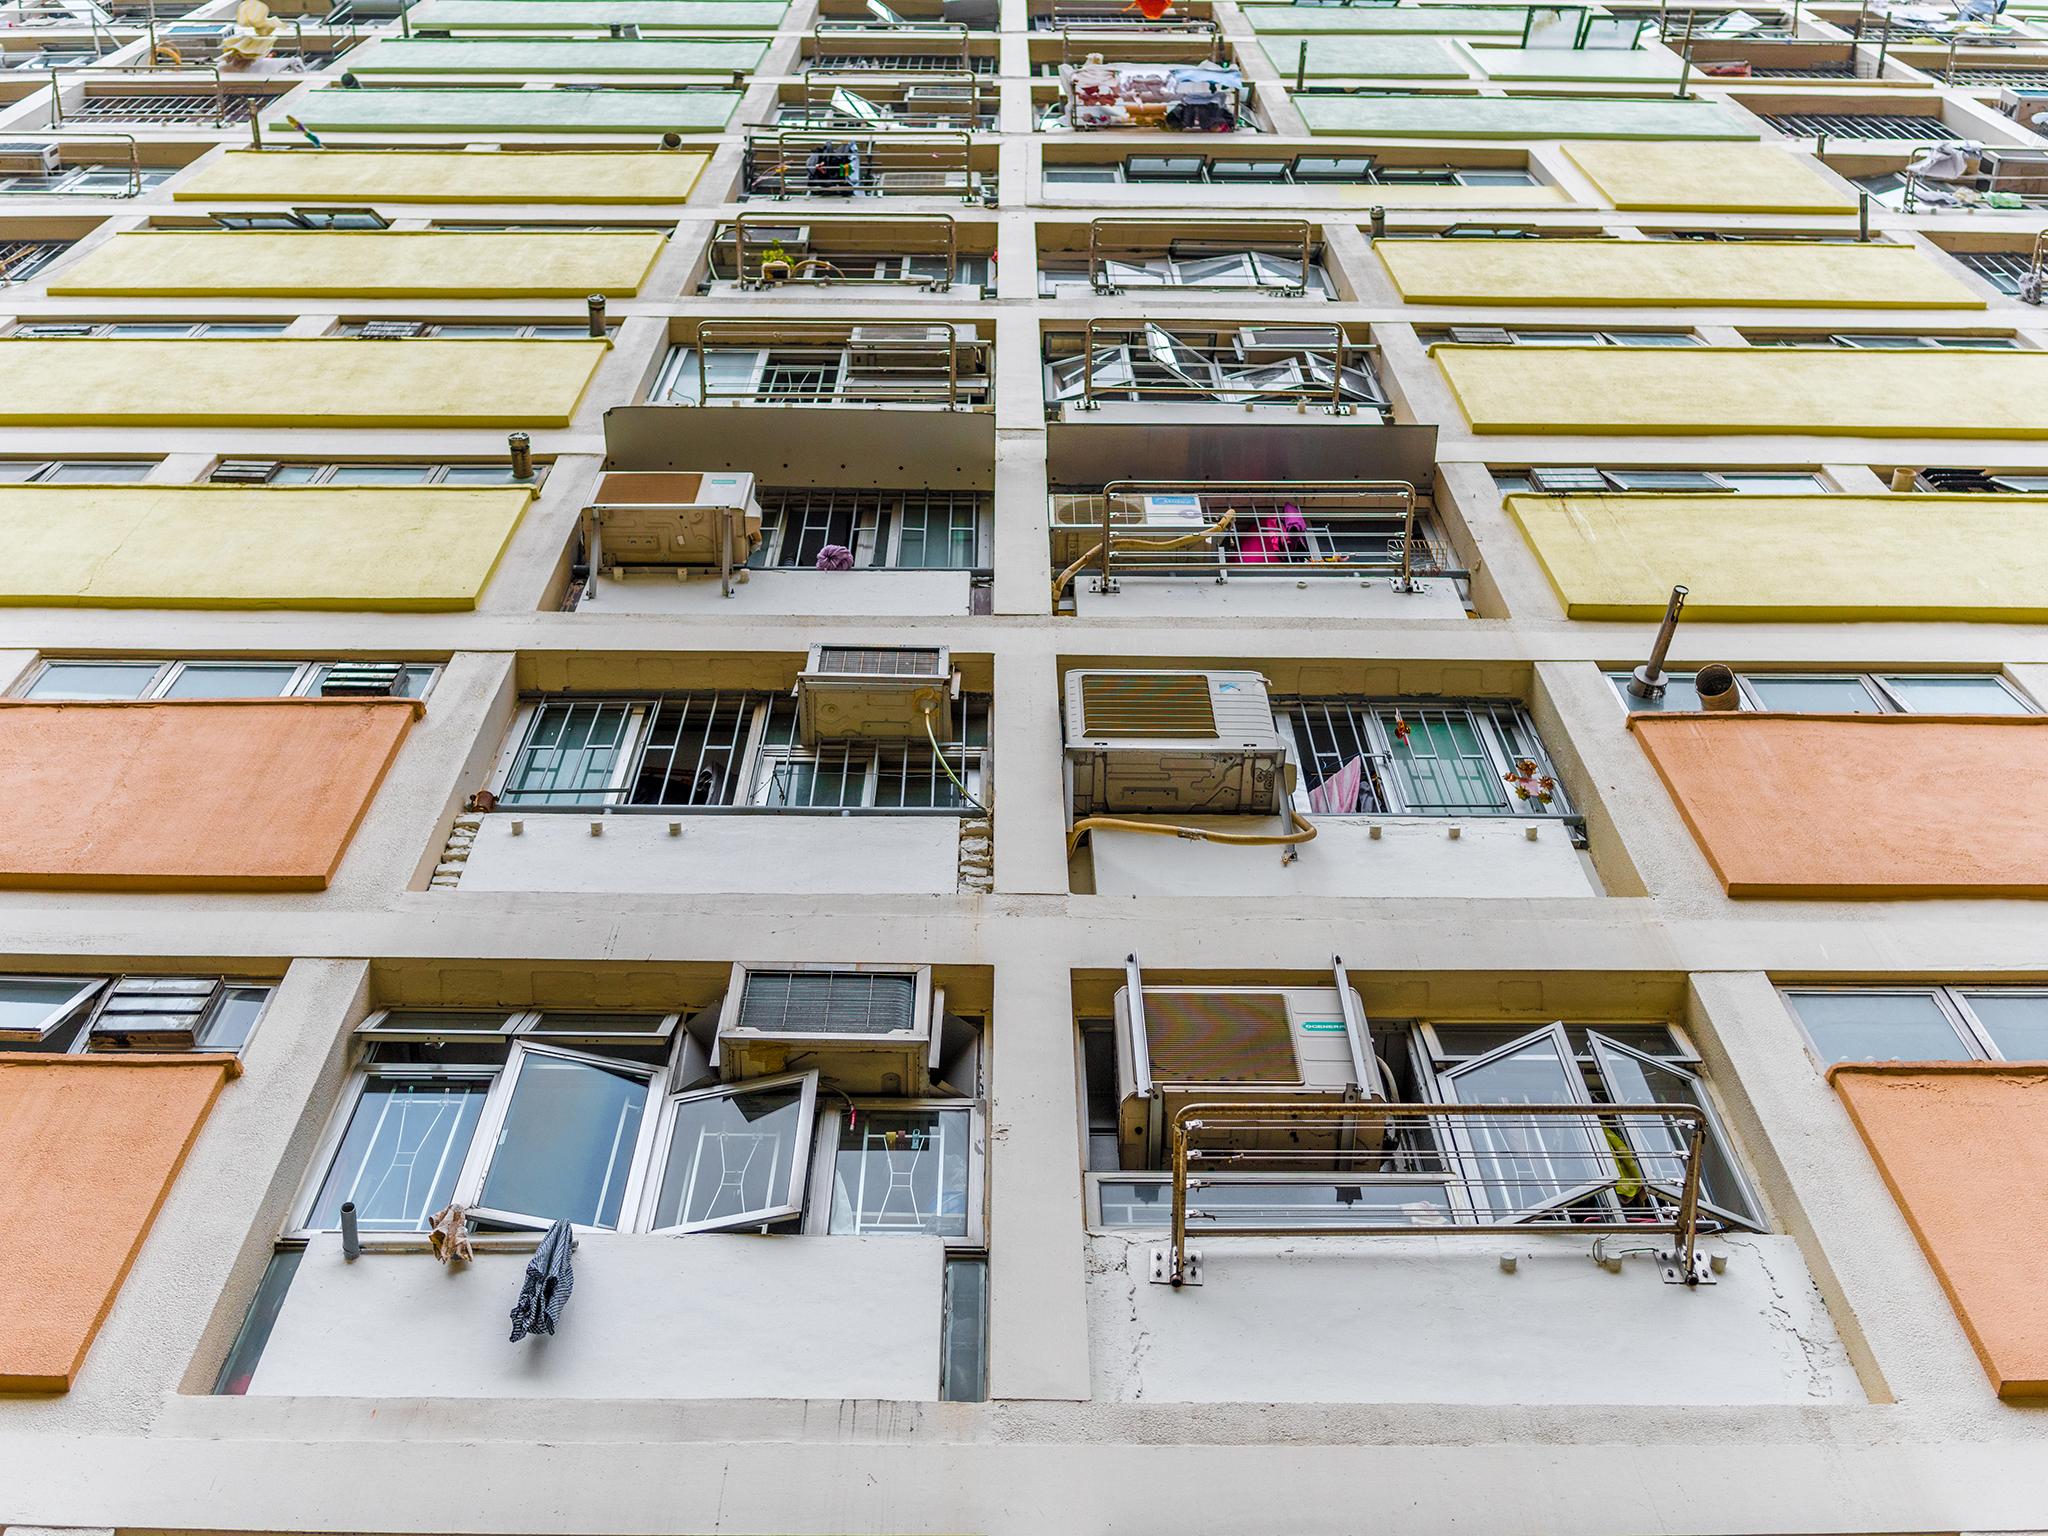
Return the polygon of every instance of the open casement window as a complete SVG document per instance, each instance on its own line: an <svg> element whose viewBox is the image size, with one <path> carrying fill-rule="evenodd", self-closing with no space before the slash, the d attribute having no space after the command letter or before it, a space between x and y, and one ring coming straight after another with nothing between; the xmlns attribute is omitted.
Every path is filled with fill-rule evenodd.
<svg viewBox="0 0 2048 1536"><path fill-rule="evenodd" d="M1632 1049L1592 1031L1587 1040L1610 1094L1618 1104L1693 1105L1705 1112L1707 1124L1701 1152L1700 1198L1705 1209L1753 1230L1762 1224L1756 1205L1730 1155L1726 1139L1700 1079L1695 1074ZM1663 1115L1647 1114L1613 1122L1634 1155L1643 1180L1655 1191L1675 1202L1682 1199L1690 1128Z"/></svg>
<svg viewBox="0 0 2048 1536"><path fill-rule="evenodd" d="M978 1145L983 1129L972 1104L932 1102L909 1104L857 1101L830 1115L821 1131L815 1178L828 1184L829 1198L814 1199L808 1229L839 1235L906 1235L966 1239L979 1237L982 1197Z"/></svg>
<svg viewBox="0 0 2048 1536"><path fill-rule="evenodd" d="M523 1041L512 1045L488 1122L480 1128L461 1184L475 1218L518 1227L546 1228L560 1218L580 1227L615 1231L632 1209L645 1146L653 1131L651 1103L659 1068Z"/></svg>
<svg viewBox="0 0 2048 1536"><path fill-rule="evenodd" d="M101 978L76 978L56 976L0 976L0 1050L13 1045L41 1044L77 1017L80 1011L93 999L103 984Z"/></svg>
<svg viewBox="0 0 2048 1536"><path fill-rule="evenodd" d="M365 1080L305 1223L311 1230L332 1231L340 1228L342 1204L353 1202L361 1230L382 1233L425 1233L435 1213L452 1201L460 1171L471 1148L496 1071L484 1068L471 1070L382 1072Z"/></svg>
<svg viewBox="0 0 2048 1536"><path fill-rule="evenodd" d="M756 1227L794 1217L803 1211L820 1074L816 1070L679 1093L670 1097L665 1118L665 1144L657 1158L650 1231L680 1234Z"/></svg>
<svg viewBox="0 0 2048 1536"><path fill-rule="evenodd" d="M1566 1116L1551 1118L1475 1117L1447 1121L1452 1153L1480 1222L1508 1222L1541 1219L1613 1186L1619 1176L1615 1159L1590 1122ZM1441 1072L1437 1078L1446 1097L1453 1103L1516 1105L1590 1104L1590 1099L1563 1025L1553 1024L1513 1041L1477 1059Z"/></svg>

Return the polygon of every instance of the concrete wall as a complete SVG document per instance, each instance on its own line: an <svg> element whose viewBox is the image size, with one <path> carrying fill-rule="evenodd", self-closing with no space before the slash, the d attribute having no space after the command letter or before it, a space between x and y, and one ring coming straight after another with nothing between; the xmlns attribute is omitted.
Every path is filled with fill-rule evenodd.
<svg viewBox="0 0 2048 1536"><path fill-rule="evenodd" d="M233 149L205 163L180 182L173 195L178 200L316 201L321 200L410 203L655 204L684 202L711 157L697 151L612 153L503 151L487 155L424 148L383 152L295 149L289 153Z"/></svg>
<svg viewBox="0 0 2048 1536"><path fill-rule="evenodd" d="M1373 247L1407 303L1486 304L1584 304L1591 301L1623 306L1686 307L1717 305L1796 307L1827 303L1841 308L1982 309L1985 301L1913 247L1872 244L1583 240L1461 240L1447 241L1381 241Z"/></svg>
<svg viewBox="0 0 2048 1536"><path fill-rule="evenodd" d="M231 1056L69 1056L0 1052L0 1124L6 1128L8 1174L0 1182L0 1253L6 1254L7 1286L17 1299L13 1320L0 1336L0 1391L63 1391L70 1387L222 1086L240 1067Z"/></svg>
<svg viewBox="0 0 2048 1536"><path fill-rule="evenodd" d="M587 587L578 607L580 612L634 614L841 616L967 614L971 579L965 571L907 570L830 572L779 568L748 572L729 598L722 595L715 575L682 581L656 575L622 580L596 579Z"/></svg>
<svg viewBox="0 0 2048 1536"><path fill-rule="evenodd" d="M1950 1300L2000 1398L2011 1400L2048 1399L2048 1317L2040 1306L2035 1244L2024 1234L2039 1233L2048 1219L2048 1132L2044 1132L2043 1102L2048 1093L2048 1066L1959 1061L1955 1063L1842 1063L1828 1075Z"/></svg>
<svg viewBox="0 0 2048 1536"><path fill-rule="evenodd" d="M730 816L641 814L600 817L560 814L521 814L515 810L483 817L460 878L463 891L602 892L773 892L952 893L957 887L959 821L951 816L842 816L784 813Z"/></svg>
<svg viewBox="0 0 2048 1536"><path fill-rule="evenodd" d="M2048 438L2048 352L1689 347L1672 349L1439 346L1430 348L1476 433L1721 434L1764 432L1945 438Z"/></svg>
<svg viewBox="0 0 2048 1536"><path fill-rule="evenodd" d="M1732 1237L1709 1245L1729 1258L1718 1284L1693 1290L1665 1284L1649 1256L1625 1258L1617 1275L1589 1260L1590 1239L1545 1235L1298 1239L1199 1237L1204 1283L1178 1290L1149 1281L1149 1253L1166 1235L1159 1233L1100 1233L1089 1237L1092 1370L1097 1397L1134 1402L1250 1401L1511 1404L1812 1404L1860 1400L1854 1373L1793 1243L1783 1237ZM1501 1269L1502 1254L1517 1256L1513 1274Z"/></svg>
<svg viewBox="0 0 2048 1536"><path fill-rule="evenodd" d="M363 609L473 609L534 493L521 487L300 487L172 486L135 484L98 486L0 486L0 542L9 552L0 565L0 605L120 607Z"/></svg>
<svg viewBox="0 0 2048 1536"><path fill-rule="evenodd" d="M677 1237L583 1233L573 1256L574 1288L557 1334L509 1343L509 1318L530 1254L485 1252L472 1263L444 1268L427 1253L367 1253L352 1264L341 1259L338 1236L314 1238L300 1265L250 1388L252 1396L551 1399L840 1398L927 1401L937 1399L944 1243L937 1238L767 1237L721 1233Z"/></svg>
<svg viewBox="0 0 2048 1536"><path fill-rule="evenodd" d="M1769 715L1747 713L1720 715L1631 715L1628 722L1730 896L1938 897L2048 895L2048 819L2041 815L2037 785L2041 754L2048 745L2048 717L1984 717Z"/></svg>
<svg viewBox="0 0 2048 1536"><path fill-rule="evenodd" d="M1112 896L1200 894L1270 896L1574 898L1600 895L1587 861L1572 848L1565 827L1528 818L1312 818L1318 826L1318 837L1292 851L1282 847L1224 845L1113 829L1091 830L1096 895ZM1232 831L1268 830L1257 818L1187 818L1189 824Z"/></svg>
<svg viewBox="0 0 2048 1536"><path fill-rule="evenodd" d="M352 339L0 339L0 426L65 425L502 426L524 428L567 425L607 346L596 340L417 339L392 343L367 343Z"/></svg>
<svg viewBox="0 0 2048 1536"><path fill-rule="evenodd" d="M1672 585L1687 584L1686 621L1827 621L1930 620L2040 622L2048 612L2048 505L2024 496L1842 495L1788 497L1719 495L1513 496L1505 500L1570 617L1651 621L1662 616Z"/></svg>
<svg viewBox="0 0 2048 1536"><path fill-rule="evenodd" d="M1306 619L1334 617L1401 621L1461 619L1465 611L1456 584L1448 579L1424 578L1420 593L1395 592L1387 579L1345 580L1318 577L1312 580L1249 578L1219 582L1197 578L1174 580L1122 577L1116 594L1096 592L1091 579L1084 574L1073 586L1076 612L1090 618L1235 616Z"/></svg>
<svg viewBox="0 0 2048 1536"><path fill-rule="evenodd" d="M311 890L326 887L422 704L413 700L264 700L11 704L0 705L0 760L7 763L8 814L0 823L0 886L54 889L203 890Z"/></svg>
<svg viewBox="0 0 2048 1536"><path fill-rule="evenodd" d="M636 294L666 244L659 233L363 231L155 231L122 232L52 278L51 293L90 295L154 294L188 296L267 293L296 297L343 296L399 298L460 295L581 298L595 292L614 297Z"/></svg>

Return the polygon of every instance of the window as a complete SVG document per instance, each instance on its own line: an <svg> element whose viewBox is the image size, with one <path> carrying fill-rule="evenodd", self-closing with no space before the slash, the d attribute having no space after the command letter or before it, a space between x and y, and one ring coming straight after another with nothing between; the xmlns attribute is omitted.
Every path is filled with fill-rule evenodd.
<svg viewBox="0 0 2048 1536"><path fill-rule="evenodd" d="M1785 989L1784 994L1824 1066L1846 1061L2048 1060L2048 990L2011 987L1927 987L1888 989Z"/></svg>
<svg viewBox="0 0 2048 1536"><path fill-rule="evenodd" d="M1738 704L1741 709L1796 713L1898 713L1972 715L2023 715L2040 713L2036 704L1995 673L1838 674L1741 673L1737 675ZM1662 699L1643 699L1627 690L1631 674L1617 670L1608 674L1628 710L1638 712L1697 711L1700 706L1692 672L1671 672Z"/></svg>
<svg viewBox="0 0 2048 1536"><path fill-rule="evenodd" d="M55 484L130 483L144 480L160 461L154 460L82 460L60 461L34 460L0 461L0 483L50 483Z"/></svg>
<svg viewBox="0 0 2048 1536"><path fill-rule="evenodd" d="M1279 700L1278 711L1292 735L1294 754L1302 765L1303 791L1324 815L1364 814L1422 816L1566 816L1571 808L1526 712L1513 704L1421 702L1333 697ZM1348 785L1355 765L1357 785L1348 805L1330 797Z"/></svg>
<svg viewBox="0 0 2048 1536"><path fill-rule="evenodd" d="M345 338L383 340L431 338L456 339L591 339L587 321L563 322L439 322L395 320L341 322L331 334Z"/></svg>
<svg viewBox="0 0 2048 1536"><path fill-rule="evenodd" d="M1102 260L1098 280L1105 290L1147 287L1222 289L1261 292L1299 293L1325 299L1335 296L1317 248L1304 269L1298 246L1293 256L1270 250L1225 250L1218 241L1189 240L1186 250L1172 250L1158 257L1130 257ZM1040 293L1055 298L1068 288L1092 286L1098 279L1085 258L1046 257L1040 261Z"/></svg>
<svg viewBox="0 0 2048 1536"><path fill-rule="evenodd" d="M797 336L764 345L711 345L701 359L697 347L673 346L649 393L649 401L691 404L898 404L970 407L988 402L990 350L976 338L973 326L962 325L850 326L844 335Z"/></svg>
<svg viewBox="0 0 2048 1536"><path fill-rule="evenodd" d="M516 484L536 487L546 475L546 466L536 463L530 480L517 479L508 459L469 463L401 462L373 463L302 462L238 459L221 461L209 478L219 483L299 485L438 485L451 486Z"/></svg>
<svg viewBox="0 0 2048 1536"><path fill-rule="evenodd" d="M287 210L263 210L214 214L215 222L223 228L233 230L316 230L320 229L381 230L389 227L389 222L372 208L336 207L332 208L295 208Z"/></svg>
<svg viewBox="0 0 2048 1536"><path fill-rule="evenodd" d="M984 493L960 491L873 491L766 487L759 493L763 511L763 540L748 564L758 568L814 568L823 549L834 545L852 552L856 569L972 569L990 564L990 498Z"/></svg>
<svg viewBox="0 0 2048 1536"><path fill-rule="evenodd" d="M336 662L216 660L175 661L45 658L14 693L16 697L48 702L131 700L319 697ZM400 663L389 696L424 699L438 675L440 665L432 663Z"/></svg>
<svg viewBox="0 0 2048 1536"><path fill-rule="evenodd" d="M133 339L214 339L284 335L289 322L127 322L59 321L19 323L10 334L17 339L125 338Z"/></svg>
<svg viewBox="0 0 2048 1536"><path fill-rule="evenodd" d="M19 974L0 976L0 1050L61 1054L178 1050L237 1052L245 1045L272 991L271 984L209 977L75 976Z"/></svg>
<svg viewBox="0 0 2048 1536"><path fill-rule="evenodd" d="M1508 1222L1547 1226L1629 1221L1672 1208L1682 1193L1689 1125L1663 1114L1531 1119L1411 1115L1389 1119L1377 1148L1333 1147L1321 1158L1287 1131L1284 1148L1243 1140L1229 1161L1242 1171L1210 1171L1189 1192L1189 1208L1206 1228L1336 1225L1433 1227ZM1691 1105L1703 1112L1706 1130L1701 1162L1701 1203L1722 1227L1760 1229L1762 1211L1723 1127L1691 1046L1678 1030L1660 1023L1549 1024L1435 1023L1374 1025L1371 1049L1389 1077L1388 1096L1395 1103L1619 1106ZM1098 1220L1106 1226L1164 1226L1171 1210L1171 1184L1161 1161L1136 1170L1126 1167L1096 1175ZM1113 1104L1120 1091L1112 1048L1083 1053L1091 1124L1098 1098ZM1262 1169L1259 1152L1275 1152Z"/></svg>
<svg viewBox="0 0 2048 1536"><path fill-rule="evenodd" d="M1485 327L1453 327L1437 329L1418 328L1418 338L1427 345L1444 343L1568 347L1612 346L1619 347L1688 347L1702 344L1696 335L1688 331L1623 331Z"/></svg>
<svg viewBox="0 0 2048 1536"><path fill-rule="evenodd" d="M1546 494L1619 494L1728 492L1739 494L1791 495L1827 493L1833 488L1818 475L1810 472L1674 470L1645 470L1551 467L1491 470L1494 481L1503 494L1538 492Z"/></svg>
<svg viewBox="0 0 2048 1536"><path fill-rule="evenodd" d="M1134 155L1109 163L1046 162L1043 174L1046 182L1115 182L1170 185L1218 184L1257 186L1317 185L1360 186L1535 186L1537 178L1524 167L1382 166L1370 155L1337 156L1321 154L1266 158L1234 158L1184 155Z"/></svg>
<svg viewBox="0 0 2048 1536"><path fill-rule="evenodd" d="M1951 334L1901 333L1746 333L1746 339L1752 347L1828 347L1869 350L1956 349L1988 349L2013 350L2020 346L2013 336Z"/></svg>
<svg viewBox="0 0 2048 1536"><path fill-rule="evenodd" d="M1289 401L1348 410L1357 405L1384 412L1393 409L1362 349L1342 337L1335 327L1323 325L1216 327L1144 324L1131 327L1132 339L1096 343L1092 361L1080 355L1083 333L1057 333L1047 340L1045 386L1049 403L1117 401L1140 402L1194 399L1199 403L1238 406Z"/></svg>
<svg viewBox="0 0 2048 1536"><path fill-rule="evenodd" d="M128 196L160 186L183 167L149 166L134 167L122 163L65 165L49 175L38 173L0 174L0 195L11 194L36 196L57 194L66 195Z"/></svg>
<svg viewBox="0 0 2048 1536"><path fill-rule="evenodd" d="M798 739L796 701L785 695L704 692L639 699L554 699L537 701L526 710L498 798L502 809L751 809L769 811L855 810L960 813L972 808L955 777L978 802L988 744L988 698L972 694L961 701L958 736L940 743L943 759L925 742L830 742L806 749Z"/></svg>
<svg viewBox="0 0 2048 1536"><path fill-rule="evenodd" d="M376 1014L357 1029L357 1073L334 1119L299 1220L300 1233L337 1230L344 1202L353 1204L362 1231L419 1236L448 1203L463 1204L481 1230L538 1230L561 1218L594 1230L675 1234L767 1227L832 1235L935 1235L973 1249L981 1239L981 1123L976 1099L917 1100L850 1095L834 1083L831 1051L812 1052L814 1065L774 1075L719 1082L705 1066L709 1024L681 1025L681 1015L393 1009Z"/></svg>

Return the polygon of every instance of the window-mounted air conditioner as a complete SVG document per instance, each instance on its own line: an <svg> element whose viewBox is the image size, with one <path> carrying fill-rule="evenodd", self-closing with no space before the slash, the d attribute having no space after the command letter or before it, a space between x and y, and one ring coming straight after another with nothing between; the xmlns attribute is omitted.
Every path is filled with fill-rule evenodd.
<svg viewBox="0 0 2048 1536"><path fill-rule="evenodd" d="M60 148L55 142L25 141L0 141L0 174L52 175L58 171L61 163Z"/></svg>
<svg viewBox="0 0 2048 1536"><path fill-rule="evenodd" d="M1071 771L1073 809L1080 814L1132 812L1275 815L1284 809L1288 775L1285 748L1273 717L1265 679L1257 673L1117 670L1075 670L1066 679L1066 752Z"/></svg>
<svg viewBox="0 0 2048 1536"><path fill-rule="evenodd" d="M874 647L822 645L811 648L806 666L797 683L799 735L807 748L832 740L895 741L927 739L927 718L931 734L942 741L951 740L959 683L947 647Z"/></svg>
<svg viewBox="0 0 2048 1536"><path fill-rule="evenodd" d="M943 368L956 346L973 344L977 336L972 327L943 324L870 324L851 327L848 348L848 365L851 370L885 370L907 366L932 366Z"/></svg>
<svg viewBox="0 0 2048 1536"><path fill-rule="evenodd" d="M1185 1104L1218 1102L1253 1107L1263 1103L1386 1099L1385 1080L1371 1046L1362 1003L1354 990L1347 997L1335 987L1193 987L1144 985L1134 1017L1129 986L1118 989L1114 1002L1119 1086L1119 1143L1126 1168L1161 1167L1173 1114ZM1342 1141L1376 1143L1385 1128L1376 1119L1347 1117L1322 1130L1309 1120L1236 1130L1228 1140L1239 1151L1334 1148Z"/></svg>
<svg viewBox="0 0 2048 1536"><path fill-rule="evenodd" d="M199 1027L221 984L216 978L132 977L122 977L112 985L89 1027L87 1049L94 1052L189 1050L195 1046Z"/></svg>
<svg viewBox="0 0 2048 1536"><path fill-rule="evenodd" d="M752 474L735 472L700 473L610 472L600 477L591 508L588 536L592 566L615 575L625 569L717 569L726 561L734 568L743 566L762 541L762 513Z"/></svg>
<svg viewBox="0 0 2048 1536"><path fill-rule="evenodd" d="M841 1092L857 1095L918 1096L938 1091L971 1096L976 1092L978 1032L970 1024L945 1016L943 990L934 988L929 967L818 966L756 967L737 965L717 1016L708 1066L721 1080L734 1081L814 1068Z"/></svg>

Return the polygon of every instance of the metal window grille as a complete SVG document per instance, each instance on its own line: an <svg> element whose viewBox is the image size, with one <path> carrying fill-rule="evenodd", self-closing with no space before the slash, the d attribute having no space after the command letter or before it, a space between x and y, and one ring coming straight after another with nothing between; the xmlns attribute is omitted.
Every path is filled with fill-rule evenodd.
<svg viewBox="0 0 2048 1536"><path fill-rule="evenodd" d="M881 568L974 568L978 563L989 498L978 492L917 490L904 491L795 488L762 489L764 540L753 562L758 567L812 567L824 546L837 545L854 552L858 566Z"/></svg>
<svg viewBox="0 0 2048 1536"><path fill-rule="evenodd" d="M1348 697L1283 700L1278 707L1292 725L1308 791L1316 789L1356 760L1362 762L1361 786L1353 814L1437 816L1570 815L1570 806L1526 712L1519 705L1487 702L1422 704ZM1538 776L1551 779L1550 801L1520 797L1509 782L1518 759L1535 762Z"/></svg>
<svg viewBox="0 0 2048 1536"><path fill-rule="evenodd" d="M736 1022L739 1028L771 1034L813 1034L836 1035L907 1033L915 1026L916 979L913 975L831 971L748 971Z"/></svg>
<svg viewBox="0 0 2048 1536"><path fill-rule="evenodd" d="M1951 252L1959 262L1991 283L2003 293L2017 295L2021 281L2032 269L2031 257L2024 253L2003 251Z"/></svg>
<svg viewBox="0 0 2048 1536"><path fill-rule="evenodd" d="M69 242L41 240L0 240L0 283L16 282L25 280L50 263L69 247Z"/></svg>
<svg viewBox="0 0 2048 1536"><path fill-rule="evenodd" d="M1976 66L1961 65L1932 72L1947 83L1999 85L2003 84L2041 86L2048 83L2048 69L2016 67Z"/></svg>
<svg viewBox="0 0 2048 1536"><path fill-rule="evenodd" d="M1853 62L1819 62L1795 66L1751 66L1749 73L1751 78L1760 79L1787 78L1858 78L1856 66Z"/></svg>
<svg viewBox="0 0 2048 1536"><path fill-rule="evenodd" d="M829 742L808 750L797 745L795 700L773 699L767 711L755 802L774 810L845 810L854 809L959 811L971 809L954 780L955 776L978 796L987 734L988 700L982 695L962 700L960 738L939 743L944 760L926 743ZM830 671L833 652L828 648L820 663Z"/></svg>
<svg viewBox="0 0 2048 1536"><path fill-rule="evenodd" d="M970 72L978 75L993 76L996 72L996 58L991 55L962 56L958 54L874 53L835 52L812 57L804 62L805 72L878 73Z"/></svg>
<svg viewBox="0 0 2048 1536"><path fill-rule="evenodd" d="M220 94L95 93L85 95L76 105L65 110L73 119L102 121L115 120L152 124L246 123L259 105L271 99L244 91Z"/></svg>
<svg viewBox="0 0 2048 1536"><path fill-rule="evenodd" d="M501 804L538 807L730 805L734 803L752 718L762 696L748 692L667 695L647 700L548 700L537 706L508 778Z"/></svg>
<svg viewBox="0 0 2048 1536"><path fill-rule="evenodd" d="M1957 137L1939 116L1884 113L1860 114L1834 113L1788 113L1784 114L1760 114L1763 120L1782 133L1795 136L1812 136L1825 134L1830 138L1863 139L1898 139L1918 141L1943 141Z"/></svg>

